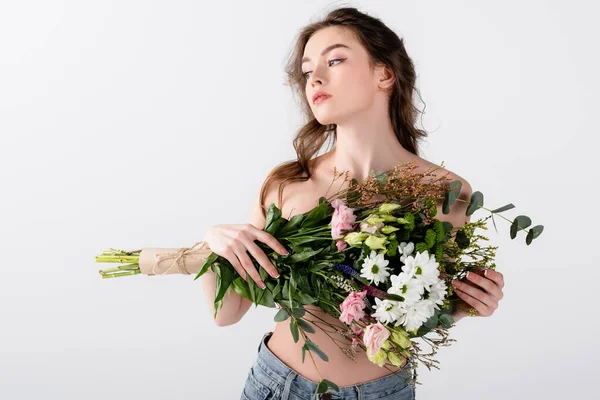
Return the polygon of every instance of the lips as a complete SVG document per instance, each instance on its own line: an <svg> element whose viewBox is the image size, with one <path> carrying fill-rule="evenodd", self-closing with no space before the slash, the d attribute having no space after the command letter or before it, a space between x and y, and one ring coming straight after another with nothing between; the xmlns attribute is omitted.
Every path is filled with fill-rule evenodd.
<svg viewBox="0 0 600 400"><path fill-rule="evenodd" d="M321 102L333 96L329 94L324 92L318 92L313 95L313 103L316 104Z"/></svg>

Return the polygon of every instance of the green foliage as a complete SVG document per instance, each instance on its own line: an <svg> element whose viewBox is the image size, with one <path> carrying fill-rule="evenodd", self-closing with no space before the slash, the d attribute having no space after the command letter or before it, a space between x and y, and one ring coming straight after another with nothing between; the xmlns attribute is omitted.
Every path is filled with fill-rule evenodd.
<svg viewBox="0 0 600 400"><path fill-rule="evenodd" d="M483 193L477 191L471 194L470 202L467 208L466 213L467 216L471 216L477 209L483 207L484 203Z"/></svg>
<svg viewBox="0 0 600 400"><path fill-rule="evenodd" d="M450 210L450 206L455 202L459 195L462 187L462 182L459 180L455 180L451 182L450 181L448 191L446 191L443 204L442 210L443 214L449 214Z"/></svg>

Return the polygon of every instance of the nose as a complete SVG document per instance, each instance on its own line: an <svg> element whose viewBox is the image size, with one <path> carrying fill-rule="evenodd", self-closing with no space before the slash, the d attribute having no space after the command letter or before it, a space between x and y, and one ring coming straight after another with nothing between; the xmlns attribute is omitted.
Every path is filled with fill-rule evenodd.
<svg viewBox="0 0 600 400"><path fill-rule="evenodd" d="M309 79L313 88L314 88L315 84L315 82L319 82L320 85L323 85L323 80L321 74L321 66L317 65L311 73Z"/></svg>

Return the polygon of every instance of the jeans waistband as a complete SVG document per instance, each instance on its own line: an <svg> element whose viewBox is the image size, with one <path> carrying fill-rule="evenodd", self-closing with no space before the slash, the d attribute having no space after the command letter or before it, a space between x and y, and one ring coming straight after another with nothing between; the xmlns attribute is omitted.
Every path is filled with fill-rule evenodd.
<svg viewBox="0 0 600 400"><path fill-rule="evenodd" d="M273 353L271 351L266 344L273 332L267 332L263 337L258 347L258 356L256 362L269 377L280 384L285 385L286 381L291 373L295 379L294 385L301 390L309 393L313 391L318 383L315 383L299 374L289 367ZM412 371L410 362L407 362L404 368L385 376L353 385L339 387L340 391L334 392L337 396L356 394L357 386L361 386L361 390L366 397L380 393L383 388L392 387L401 384L401 379L404 381L409 378Z"/></svg>

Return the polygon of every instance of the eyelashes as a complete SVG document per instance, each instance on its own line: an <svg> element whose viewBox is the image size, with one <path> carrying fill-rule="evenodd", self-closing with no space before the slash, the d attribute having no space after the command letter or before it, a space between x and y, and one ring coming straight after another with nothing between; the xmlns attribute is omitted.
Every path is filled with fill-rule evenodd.
<svg viewBox="0 0 600 400"><path fill-rule="evenodd" d="M344 59L331 59L333 60L329 60L328 63L329 65L332 62L337 61L341 61L339 62L346 60ZM308 72L304 72L303 75L304 79L308 79L308 78L307 74L313 71L306 71Z"/></svg>

